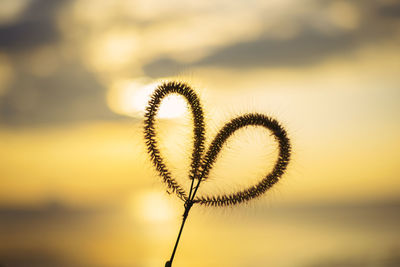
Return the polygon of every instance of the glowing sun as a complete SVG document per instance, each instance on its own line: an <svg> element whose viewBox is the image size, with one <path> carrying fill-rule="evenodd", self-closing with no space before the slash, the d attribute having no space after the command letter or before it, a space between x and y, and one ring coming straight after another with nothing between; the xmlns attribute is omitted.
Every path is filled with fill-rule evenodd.
<svg viewBox="0 0 400 267"><path fill-rule="evenodd" d="M148 83L140 79L136 80L128 80L120 81L112 85L108 93L107 100L109 106L115 113L132 116L136 116L143 113L152 93L159 83L158 82ZM174 118L181 117L186 111L187 105L184 99L176 95L169 95L163 102L158 113L158 118Z"/></svg>

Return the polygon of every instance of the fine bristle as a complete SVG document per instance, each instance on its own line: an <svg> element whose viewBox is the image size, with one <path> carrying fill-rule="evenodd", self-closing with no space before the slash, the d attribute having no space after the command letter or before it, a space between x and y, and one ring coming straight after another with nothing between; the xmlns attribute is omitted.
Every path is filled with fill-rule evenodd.
<svg viewBox="0 0 400 267"><path fill-rule="evenodd" d="M192 88L185 83L177 82L166 82L157 87L155 91L152 95L146 108L145 119L144 134L149 155L157 171L169 188L180 198L188 203L196 203L209 206L225 206L239 204L260 196L272 187L277 182L284 173L290 160L291 150L290 141L284 128L274 119L262 114L256 113L251 113L243 115L233 119L222 127L210 145L204 156L205 128L203 111L198 97ZM272 171L268 174L257 184L248 188L233 194L214 196L195 197L198 188L201 182L207 179L211 169L215 163L220 151L230 136L236 131L247 126L260 126L265 128L271 132L278 143L279 147L279 154ZM193 152L191 156L191 168L189 174L189 178L193 180L197 179L197 185L192 193L192 186L188 196L184 190L171 175L166 166L160 154L157 143L155 130L154 126L155 118L162 100L168 95L173 93L181 95L186 99L190 106L193 118L194 128L194 139Z"/></svg>
<svg viewBox="0 0 400 267"><path fill-rule="evenodd" d="M191 156L191 167L189 175L190 179L194 179L198 171L204 149L205 130L203 110L198 97L192 88L187 84L179 82L166 82L157 87L150 99L146 108L144 132L148 152L154 165L168 187L178 195L181 199L186 200L187 198L185 191L176 181L171 175L162 159L157 145L155 129L154 127L155 117L159 109L161 102L167 95L175 93L183 96L189 104L193 115L194 131L194 145L193 152Z"/></svg>
<svg viewBox="0 0 400 267"><path fill-rule="evenodd" d="M291 151L290 142L286 132L282 126L277 121L262 114L254 113L250 113L233 119L228 123L223 126L211 144L202 162L201 168L200 179L206 180L211 169L214 164L219 153L227 139L236 131L241 128L248 126L262 126L272 132L279 145L279 156L272 171L256 185L242 191L228 195L213 196L207 197L199 197L195 199L195 202L205 205L218 206L224 206L238 204L260 196L275 184L283 174L289 162Z"/></svg>

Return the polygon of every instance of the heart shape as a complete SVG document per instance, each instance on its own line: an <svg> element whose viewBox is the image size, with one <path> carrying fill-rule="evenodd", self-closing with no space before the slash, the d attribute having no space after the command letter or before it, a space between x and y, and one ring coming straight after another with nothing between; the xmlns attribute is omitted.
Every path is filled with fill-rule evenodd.
<svg viewBox="0 0 400 267"><path fill-rule="evenodd" d="M203 112L199 98L191 87L184 83L178 82L166 82L157 87L152 95L146 108L144 127L145 138L148 151L153 164L164 181L171 190L177 194L179 198L190 204L196 203L213 206L222 206L238 204L260 196L273 186L283 174L286 169L290 159L291 150L290 141L284 128L274 119L262 114L256 113L251 113L243 115L233 119L222 127L214 139L204 156L205 128ZM244 190L228 195L222 195L206 197L195 197L196 193L201 181L206 180L210 171L216 160L218 155L227 139L236 131L247 126L261 126L271 131L279 146L279 154L272 171L265 176L260 182ZM166 166L162 158L157 143L154 122L162 100L168 95L173 93L182 95L189 104L193 116L194 130L194 140L189 177L192 181L192 185L188 196L184 190L171 175ZM197 186L193 188L193 183L197 179Z"/></svg>

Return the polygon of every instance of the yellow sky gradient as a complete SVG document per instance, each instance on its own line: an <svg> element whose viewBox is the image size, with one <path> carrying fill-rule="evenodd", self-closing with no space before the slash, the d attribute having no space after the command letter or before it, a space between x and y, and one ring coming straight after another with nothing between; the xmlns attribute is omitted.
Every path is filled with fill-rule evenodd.
<svg viewBox="0 0 400 267"><path fill-rule="evenodd" d="M182 75L168 79L190 80L199 91L205 106L209 141L221 125L233 116L246 112L263 112L271 115L282 121L293 141L293 158L288 173L270 194L274 200L281 199L295 202L308 201L351 201L396 198L399 192L399 139L398 108L391 103L398 95L396 88L398 81L397 71L400 67L400 55L393 45L383 43L385 50L377 56L374 46L358 52L349 60L340 57L311 68L245 71L239 72L204 68L196 70L189 76ZM74 203L103 201L149 187L160 182L149 163L143 145L142 122L99 122L83 124L20 129L16 128L2 129L0 133L3 184L1 188L1 202L6 203L39 203L53 198ZM263 132L249 129L247 134L238 135L238 140L232 137L230 149L216 166L216 178L204 185L204 193L234 190L256 182L268 169L276 156L273 140L263 140ZM190 133L190 118L187 113L183 122L179 118L163 119L161 134L167 134L170 142L165 144L165 154L173 158L176 151L183 151L171 168L183 180L187 171L187 157L191 150ZM135 100L135 90L141 91L140 83L133 87L131 109L126 111L127 115L142 116L147 100L146 94ZM129 106L129 98L124 97L123 91L111 87L109 92L115 95L108 103L114 111L118 105ZM175 97L171 106L181 107L176 116L182 116L183 102ZM233 153L252 158L238 167L242 160ZM257 150L259 143L264 141L269 150ZM158 83L154 80L148 91ZM163 111L168 114L168 105ZM183 159L186 165L179 165ZM122 108L116 112L125 112Z"/></svg>
<svg viewBox="0 0 400 267"><path fill-rule="evenodd" d="M384 266L381 259L392 259L393 264L400 263L398 217L400 189L400 34L399 5L397 1L240 1L217 0L213 1L103 0L6 0L0 2L0 182L0 266L22 266L155 267L164 265L175 240L184 205L174 194L170 194L152 166L144 144L143 131L144 109L153 90L162 82L173 80L188 82L201 98L205 114L207 146L223 125L231 119L244 113L257 112L276 118L287 129L292 145L292 157L287 171L276 185L264 195L246 204L229 208L193 207L173 266L247 266L302 267L338 266L359 266ZM240 130L226 143L207 181L201 184L198 195L218 195L244 189L256 183L271 169L277 156L277 145L267 130L249 127ZM187 189L191 183L187 178L192 145L192 119L183 98L170 95L162 104L156 124L161 152L173 177Z"/></svg>

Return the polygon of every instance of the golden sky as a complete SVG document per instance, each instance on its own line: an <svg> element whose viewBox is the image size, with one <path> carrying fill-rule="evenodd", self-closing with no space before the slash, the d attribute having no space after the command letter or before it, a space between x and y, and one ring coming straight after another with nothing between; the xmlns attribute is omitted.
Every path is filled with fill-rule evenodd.
<svg viewBox="0 0 400 267"><path fill-rule="evenodd" d="M143 112L152 91L164 80L187 81L198 92L205 109L208 143L227 120L246 112L261 112L276 118L287 129L293 145L293 158L282 180L253 205L259 207L325 204L397 202L400 194L400 48L400 6L398 1L292 1L234 1L84 0L0 0L0 207L33 209L51 204L77 208L117 208L128 214L134 224L170 225L172 230L161 240L172 243L182 204L166 193L146 154L143 137ZM275 141L263 130L250 128L238 132L229 142L211 173L210 180L202 185L199 194L218 194L242 189L257 182L272 166L277 153ZM184 101L175 95L163 101L158 121L162 152L173 175L183 184L187 183L188 159L191 152L191 119ZM154 237L141 237L140 242L152 242ZM132 242L118 235L115 242ZM158 266L150 261L137 266ZM111 256L107 259L112 266L115 257ZM246 230L241 228L240 234L245 236Z"/></svg>

